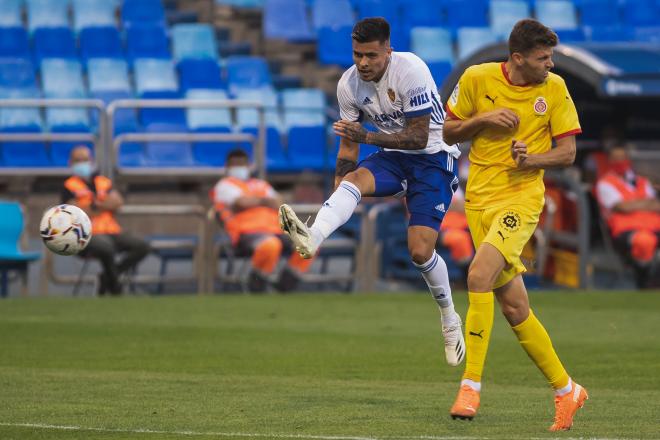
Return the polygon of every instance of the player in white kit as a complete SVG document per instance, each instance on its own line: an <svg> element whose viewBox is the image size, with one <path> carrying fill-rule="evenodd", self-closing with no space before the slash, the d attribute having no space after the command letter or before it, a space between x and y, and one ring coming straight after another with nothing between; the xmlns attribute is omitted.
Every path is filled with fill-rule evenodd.
<svg viewBox="0 0 660 440"><path fill-rule="evenodd" d="M454 367L464 359L465 350L460 317L454 310L446 265L435 249L440 224L450 204L453 193L458 186L457 161L460 153L456 145L446 145L443 140L442 131L445 115L434 81L426 64L413 53L391 51L389 23L382 18L366 18L355 24L352 33L353 57L355 64L344 73L337 88L341 119L332 126L340 139L335 176L336 190L320 209L311 228L304 225L288 205L282 205L279 212L280 226L290 236L298 252L305 258L313 257L324 239L348 220L363 196L389 196L405 193L410 218L408 228L408 248L414 264L420 271L440 309L447 362ZM381 149L357 164L360 143L377 145ZM379 132L366 132L361 123L365 118L377 127Z"/></svg>

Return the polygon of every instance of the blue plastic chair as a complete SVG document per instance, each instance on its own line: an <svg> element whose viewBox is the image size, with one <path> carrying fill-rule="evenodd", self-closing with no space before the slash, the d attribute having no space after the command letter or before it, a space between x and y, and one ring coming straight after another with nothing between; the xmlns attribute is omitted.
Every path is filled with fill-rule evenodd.
<svg viewBox="0 0 660 440"><path fill-rule="evenodd" d="M569 0L538 0L536 3L536 15L537 19L547 26L554 30L572 30L578 28L575 4Z"/></svg>
<svg viewBox="0 0 660 440"><path fill-rule="evenodd" d="M178 63L177 68L179 75L179 81L181 90L185 92L190 89L221 89L226 88L222 78L220 68L217 61L210 59L184 59Z"/></svg>
<svg viewBox="0 0 660 440"><path fill-rule="evenodd" d="M443 0L444 11L446 15L446 22L447 26L453 29L457 29L461 27L482 27L489 26L488 17L488 3L484 0Z"/></svg>
<svg viewBox="0 0 660 440"><path fill-rule="evenodd" d="M457 33L458 59L464 59L480 49L490 44L496 43L498 40L497 36L487 27L464 27L458 29Z"/></svg>
<svg viewBox="0 0 660 440"><path fill-rule="evenodd" d="M86 28L93 27L117 27L115 15L117 4L111 1L105 0L73 0L73 9L74 29L79 32Z"/></svg>
<svg viewBox="0 0 660 440"><path fill-rule="evenodd" d="M179 24L172 27L172 44L174 60L193 59L208 59L217 60L218 56L218 49L216 44L214 31L210 25L202 24Z"/></svg>
<svg viewBox="0 0 660 440"><path fill-rule="evenodd" d="M558 36L560 43L567 43L582 42L586 40L585 31L581 28L574 29L556 29L555 31Z"/></svg>
<svg viewBox="0 0 660 440"><path fill-rule="evenodd" d="M580 3L576 2L576 6L578 6L582 25L595 27L602 26L615 26L620 24L620 18L617 0L580 0Z"/></svg>
<svg viewBox="0 0 660 440"><path fill-rule="evenodd" d="M120 108L115 110L113 118L113 134L116 135L129 132L137 132L138 126L137 113L135 109L129 108ZM107 107L112 101L123 99L133 99L134 97L133 93L129 91L98 90L100 91L90 91L90 97L94 99L101 99ZM98 126L98 117L97 112L92 112L92 121L91 122L92 126Z"/></svg>
<svg viewBox="0 0 660 440"><path fill-rule="evenodd" d="M330 161L327 155L327 151L325 131L325 127L321 125L315 126L294 126L289 129L287 150L291 169L297 171L308 170L317 171L321 171L326 168Z"/></svg>
<svg viewBox="0 0 660 440"><path fill-rule="evenodd" d="M232 116L229 108L187 108L186 113L187 127L192 130L207 128L225 128L231 131L232 123ZM193 89L187 91L186 98L193 100L214 100L223 101L229 98L224 90L206 89Z"/></svg>
<svg viewBox="0 0 660 440"><path fill-rule="evenodd" d="M357 5L358 18L361 18L379 16L385 18L392 26L399 23L402 17L400 11L399 4L397 1L387 0L360 0Z"/></svg>
<svg viewBox="0 0 660 440"><path fill-rule="evenodd" d="M0 129L9 129L28 126L33 127L41 127L43 125L39 108L33 107L18 108L16 107L0 107ZM26 87L8 88L0 88L0 99L33 98L38 98L41 96L35 86L24 86Z"/></svg>
<svg viewBox="0 0 660 440"><path fill-rule="evenodd" d="M94 58L89 60L87 65L89 88L90 93L109 91L118 92L124 92L129 93L131 90L128 73L128 67L126 61L122 59L106 58Z"/></svg>
<svg viewBox="0 0 660 440"><path fill-rule="evenodd" d="M635 27L633 30L633 40L640 42L649 43L660 44L660 26L652 26L648 27Z"/></svg>
<svg viewBox="0 0 660 440"><path fill-rule="evenodd" d="M656 0L624 0L622 6L623 18L624 24L633 27L637 27L656 26L660 25L660 5L656 4Z"/></svg>
<svg viewBox="0 0 660 440"><path fill-rule="evenodd" d="M8 27L6 28L0 28L0 57L23 58L30 58L28 38L26 30L22 27Z"/></svg>
<svg viewBox="0 0 660 440"><path fill-rule="evenodd" d="M59 27L61 28L40 28L35 31L33 35L33 44L34 58L36 63L40 63L44 58L62 58L73 59L77 58L76 45L73 34L69 28Z"/></svg>
<svg viewBox="0 0 660 440"><path fill-rule="evenodd" d="M140 58L162 58L167 59L171 58L168 40L164 29L161 25L148 24L134 25L126 30L126 40L127 58L132 65L134 60Z"/></svg>
<svg viewBox="0 0 660 440"><path fill-rule="evenodd" d="M3 142L0 146L1 161L5 167L48 167L53 166L46 150L46 145L42 142ZM0 128L0 132L5 133L41 133L41 126L33 125L23 126L6 127Z"/></svg>
<svg viewBox="0 0 660 440"><path fill-rule="evenodd" d="M238 89L254 89L271 86L272 81L266 60L260 57L242 56L233 56L228 58L226 64L229 91L234 95Z"/></svg>
<svg viewBox="0 0 660 440"><path fill-rule="evenodd" d="M17 27L22 26L21 10L22 8L23 0L0 0L0 11L3 11L0 15L0 27Z"/></svg>
<svg viewBox="0 0 660 440"><path fill-rule="evenodd" d="M354 23L354 14L349 0L315 0L312 9L312 22L315 29L319 30L323 28L331 28L336 29L344 27L352 27Z"/></svg>
<svg viewBox="0 0 660 440"><path fill-rule="evenodd" d="M513 26L520 20L531 16L531 11L530 6L526 1L520 0L491 0L490 5L490 18L491 28L495 34L503 38L508 38Z"/></svg>
<svg viewBox="0 0 660 440"><path fill-rule="evenodd" d="M0 227L3 232L0 238L0 296L5 297L8 295L8 272L12 270L18 271L21 275L24 290L27 286L27 282L28 266L30 262L35 261L41 258L40 252L25 252L20 249L20 240L24 227L24 217L20 203L8 201L0 201Z"/></svg>
<svg viewBox="0 0 660 440"><path fill-rule="evenodd" d="M146 160L149 166L166 167L177 167L194 166L195 164L190 143L187 142L159 141L146 142L145 149ZM180 124L158 123L153 123L146 127L146 132L151 133L179 133L187 131L185 126Z"/></svg>
<svg viewBox="0 0 660 440"><path fill-rule="evenodd" d="M86 97L83 81L82 70L80 63L74 60L56 59L44 59L41 64L41 75L44 94L46 98L82 98ZM48 128L52 130L57 127L84 126L89 130L89 116L86 108L48 108L46 111L46 123Z"/></svg>
<svg viewBox="0 0 660 440"><path fill-rule="evenodd" d="M317 47L318 55L318 59L321 64L330 65L338 65L345 68L353 65L352 50L352 42L351 38L352 26L346 26L335 29L325 27L318 30L318 43Z"/></svg>
<svg viewBox="0 0 660 440"><path fill-rule="evenodd" d="M452 39L451 34L447 29L438 27L416 27L411 30L411 50L424 61L429 62L436 62L443 61L452 62L454 58L453 54Z"/></svg>
<svg viewBox="0 0 660 440"><path fill-rule="evenodd" d="M620 25L600 25L596 26L585 27L585 31L588 36L590 41L597 42L617 42L628 41L631 37L630 32Z"/></svg>
<svg viewBox="0 0 660 440"><path fill-rule="evenodd" d="M312 27L307 14L307 7L304 0L267 0L264 7L263 22L264 37L268 39L281 39L293 42L304 42L313 41L315 37Z"/></svg>
<svg viewBox="0 0 660 440"><path fill-rule="evenodd" d="M267 126L272 127L281 131L282 124L278 110L278 98L276 93L271 87L265 87L260 89L246 89L238 90L235 98L245 101L252 101L261 103L265 109L265 122ZM237 123L238 127L257 127L259 122L257 109L247 108L241 108L237 110Z"/></svg>
<svg viewBox="0 0 660 440"><path fill-rule="evenodd" d="M28 27L32 33L38 28L59 27L69 27L69 21L68 14L69 2L61 0L26 0L27 5Z"/></svg>
<svg viewBox="0 0 660 440"><path fill-rule="evenodd" d="M439 61L435 62L428 62L427 64L431 74L437 87L440 88L444 81L452 70L452 64L447 61Z"/></svg>
<svg viewBox="0 0 660 440"><path fill-rule="evenodd" d="M266 132L266 169L270 172L290 171L291 167L289 160L284 150L280 133L275 127L267 127ZM237 145L248 153L250 157L253 157L252 145L248 143L241 143ZM251 134L256 137L258 134L258 129L255 127L246 127L241 129L241 132Z"/></svg>
<svg viewBox="0 0 660 440"><path fill-rule="evenodd" d="M165 26L165 12L161 0L124 0L121 11L121 15L123 26L126 28L136 25L150 23Z"/></svg>
<svg viewBox="0 0 660 440"><path fill-rule="evenodd" d="M51 121L51 131L54 133L89 133L90 129L87 114L85 110L84 112L71 112L65 117L59 117L56 121ZM93 145L89 142L81 142L59 141L57 142L52 142L50 146L50 158L54 166L67 167L69 161L71 150L78 145L85 145L93 150ZM80 116L81 113L85 116Z"/></svg>
<svg viewBox="0 0 660 440"><path fill-rule="evenodd" d="M80 48L81 58L86 62L91 58L124 58L123 49L119 33L115 27L92 27L84 28L80 33Z"/></svg>
<svg viewBox="0 0 660 440"><path fill-rule="evenodd" d="M142 167L147 165L143 144L139 143L124 143L120 145L117 159L119 167Z"/></svg>
<svg viewBox="0 0 660 440"><path fill-rule="evenodd" d="M401 7L402 21L407 29L420 26L433 27L441 26L443 23L442 9L436 0L405 0L401 2Z"/></svg>
<svg viewBox="0 0 660 440"><path fill-rule="evenodd" d="M20 88L32 88L36 87L35 69L32 63L29 59L21 58L0 58L0 90L7 88L9 89Z"/></svg>
<svg viewBox="0 0 660 440"><path fill-rule="evenodd" d="M284 127L288 129L294 127L325 126L325 119L326 99L322 90L318 89L286 89L281 94L284 113Z"/></svg>
<svg viewBox="0 0 660 440"><path fill-rule="evenodd" d="M171 60L167 59L136 59L134 63L134 70L136 89L138 96L148 92L157 92L166 91L173 92L178 91L178 84L174 66Z"/></svg>
<svg viewBox="0 0 660 440"><path fill-rule="evenodd" d="M181 126L185 126L185 111L181 108L144 108L139 110L139 119L143 127L146 127L153 124L164 124ZM141 98L146 99L181 99L181 96L178 91L153 91L149 92L146 92L141 95Z"/></svg>

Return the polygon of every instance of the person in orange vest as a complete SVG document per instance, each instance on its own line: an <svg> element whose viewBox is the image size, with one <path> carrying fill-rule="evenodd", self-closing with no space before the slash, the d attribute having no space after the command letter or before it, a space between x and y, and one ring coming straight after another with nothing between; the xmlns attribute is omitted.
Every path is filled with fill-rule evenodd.
<svg viewBox="0 0 660 440"><path fill-rule="evenodd" d="M615 245L632 265L635 271L637 287L641 288L646 287L651 276L652 264L658 248L658 243L660 236L660 202L657 198L655 189L649 180L636 174L633 169L626 148L622 146L615 146L609 152L609 171L597 182L596 193L603 214L606 220Z"/></svg>
<svg viewBox="0 0 660 440"><path fill-rule="evenodd" d="M218 219L229 236L234 247L251 255L252 268L248 280L249 291L260 292L266 291L283 251L291 249L291 242L279 226L278 209L282 201L279 195L267 181L250 177L250 166L248 154L243 149L235 149L228 153L226 160L226 177L220 179L211 192ZM314 259L303 259L294 251L273 286L279 291L291 291L297 286L301 274L307 272Z"/></svg>
<svg viewBox="0 0 660 440"><path fill-rule="evenodd" d="M438 242L449 250L452 260L461 267L467 267L472 259L474 253L474 249L468 226L464 208L465 203L464 194L460 186L452 197L452 201L440 227L440 233Z"/></svg>
<svg viewBox="0 0 660 440"><path fill-rule="evenodd" d="M99 280L99 294L103 295L107 292L115 295L122 293L122 287L119 279L121 274L136 266L149 252L150 248L147 242L142 239L123 232L115 217L115 213L124 203L121 194L113 188L112 181L108 178L99 174L95 169L90 149L85 146L77 146L70 153L69 163L73 175L64 182L61 199L65 203L77 206L86 212L92 221L92 237L87 246L79 255L83 257L90 257L100 260L103 270ZM121 258L117 261L118 254L123 254Z"/></svg>

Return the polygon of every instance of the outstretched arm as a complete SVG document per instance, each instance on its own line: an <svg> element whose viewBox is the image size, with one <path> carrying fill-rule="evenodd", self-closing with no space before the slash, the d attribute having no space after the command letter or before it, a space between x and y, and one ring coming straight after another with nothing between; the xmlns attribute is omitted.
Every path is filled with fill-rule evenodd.
<svg viewBox="0 0 660 440"><path fill-rule="evenodd" d="M406 125L402 131L393 134L389 134L378 132L369 132L358 122L352 122L344 120L337 121L333 126L335 133L345 139L356 144L362 143L375 145L385 148L404 150L417 150L426 148L429 134L429 129L431 114L406 119Z"/></svg>

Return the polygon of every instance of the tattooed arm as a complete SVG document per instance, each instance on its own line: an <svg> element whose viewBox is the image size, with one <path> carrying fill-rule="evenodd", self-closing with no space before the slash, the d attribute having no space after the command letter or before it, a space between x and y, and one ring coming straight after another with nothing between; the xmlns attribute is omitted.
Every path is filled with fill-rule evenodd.
<svg viewBox="0 0 660 440"><path fill-rule="evenodd" d="M427 114L422 116L406 119L406 125L402 131L393 134L389 134L378 132L369 132L358 122L353 122L342 120L335 122L333 126L336 135L341 136L342 140L347 140L357 144L362 143L375 145L385 148L403 150L417 150L426 148L429 134L429 128L431 115Z"/></svg>

